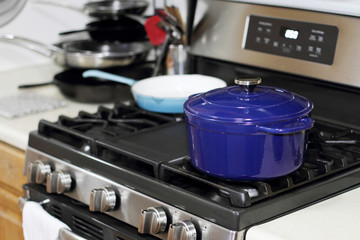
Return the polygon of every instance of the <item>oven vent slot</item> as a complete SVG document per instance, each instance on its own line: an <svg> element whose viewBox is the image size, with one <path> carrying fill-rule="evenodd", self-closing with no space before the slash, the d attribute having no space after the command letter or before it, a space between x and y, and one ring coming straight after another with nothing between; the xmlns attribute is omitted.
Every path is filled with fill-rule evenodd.
<svg viewBox="0 0 360 240"><path fill-rule="evenodd" d="M83 219L79 217L74 215L72 218L73 227L75 232L81 232L87 239L96 240L101 240L104 238L104 234L102 229Z"/></svg>
<svg viewBox="0 0 360 240"><path fill-rule="evenodd" d="M59 206L53 204L52 206L51 204L50 210L49 210L52 215L60 220L62 220L62 212L60 208L61 207L57 207Z"/></svg>

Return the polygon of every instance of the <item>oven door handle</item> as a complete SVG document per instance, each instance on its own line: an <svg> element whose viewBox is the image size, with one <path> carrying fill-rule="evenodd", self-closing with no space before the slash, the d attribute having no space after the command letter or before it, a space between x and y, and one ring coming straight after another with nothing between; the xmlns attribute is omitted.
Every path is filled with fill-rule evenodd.
<svg viewBox="0 0 360 240"><path fill-rule="evenodd" d="M58 240L86 240L86 239L78 235L70 230L65 228L61 228L59 231L59 235ZM27 201L28 200L24 197L19 197L18 203L19 205L20 210L22 210L24 206ZM47 202L46 200L42 202Z"/></svg>
<svg viewBox="0 0 360 240"><path fill-rule="evenodd" d="M76 234L70 230L65 228L63 228L59 230L59 240L86 240L86 239Z"/></svg>

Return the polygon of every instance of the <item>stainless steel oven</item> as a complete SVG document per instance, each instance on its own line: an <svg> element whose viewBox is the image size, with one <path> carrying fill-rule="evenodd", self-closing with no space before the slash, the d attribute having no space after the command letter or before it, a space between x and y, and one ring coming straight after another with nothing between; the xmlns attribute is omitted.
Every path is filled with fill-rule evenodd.
<svg viewBox="0 0 360 240"><path fill-rule="evenodd" d="M357 57L360 56L359 33L353 29L359 29L360 21L358 17L338 14L246 3L238 1L198 1L195 17L199 16L191 34L191 43L189 47L191 72L219 77L231 84L235 76L246 74L262 76L264 85L281 87L304 96L311 100L315 105L312 115L316 125L309 132L305 162L298 170L284 177L261 181L239 182L216 179L198 171L190 164L186 125L182 114L159 114L142 110L132 101L117 102L113 108L100 107L96 113L81 112L75 117L60 116L57 122L41 120L38 129L30 134L24 170L30 184L24 186L26 198L40 201L50 197L50 206L59 204L64 219L78 218L76 211L81 211L81 222L98 223L102 229L105 223L112 228L123 226L135 235L128 237L114 234L100 235L83 231L74 225L72 230L82 236L91 239L185 239L189 240L248 239L246 233L255 226L286 215L356 188L360 185L360 107L356 104L360 99L359 69L356 64ZM56 216L56 211L48 211Z"/></svg>

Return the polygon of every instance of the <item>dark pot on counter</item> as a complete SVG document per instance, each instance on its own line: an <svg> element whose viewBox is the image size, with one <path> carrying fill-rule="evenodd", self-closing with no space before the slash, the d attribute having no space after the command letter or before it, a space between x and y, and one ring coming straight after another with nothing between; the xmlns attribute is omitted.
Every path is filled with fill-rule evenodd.
<svg viewBox="0 0 360 240"><path fill-rule="evenodd" d="M118 41L122 42L143 41L147 40L147 35L145 29L143 25L137 21L130 18L122 17L116 20L108 19L96 21L86 24L86 28L81 30L77 30L64 32L61 32L60 35L67 35L80 32L86 32L90 35L91 39L98 41Z"/></svg>
<svg viewBox="0 0 360 240"><path fill-rule="evenodd" d="M255 86L261 82L260 77L244 76L235 79L235 83L241 85L217 89L201 94L191 96L184 104L184 110L188 128L191 162L194 167L208 175L224 179L245 181L252 180L261 180L278 177L291 173L301 166L304 160L304 155L306 147L306 130L312 128L314 121L308 116L314 106L308 99L283 89L273 87Z"/></svg>
<svg viewBox="0 0 360 240"><path fill-rule="evenodd" d="M73 101L85 103L109 103L119 101L129 103L136 103L131 93L130 86L100 78L93 77L83 78L83 74L84 70L78 69L67 69L55 75L52 81L44 83L27 84L18 86L21 89L25 89L50 85L55 85L65 97ZM108 68L106 69L109 73L118 74L138 80L146 78L151 76L153 71L153 63L143 63L141 64L137 64L125 67L120 67Z"/></svg>

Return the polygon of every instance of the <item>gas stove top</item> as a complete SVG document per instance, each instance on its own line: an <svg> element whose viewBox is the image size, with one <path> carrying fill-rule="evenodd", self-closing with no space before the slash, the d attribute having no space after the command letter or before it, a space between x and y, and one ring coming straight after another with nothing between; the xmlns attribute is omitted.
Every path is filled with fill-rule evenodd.
<svg viewBox="0 0 360 240"><path fill-rule="evenodd" d="M81 179L86 178L83 173L81 178L77 177L78 168L87 170L89 176L94 174L113 182L107 185L119 184L143 194L148 198L153 198L165 204L186 212L209 222L233 231L240 231L254 224L259 223L319 201L360 184L360 148L358 144L360 137L360 131L320 120L316 120L315 128L310 130L305 162L301 168L290 175L266 181L240 182L219 180L200 173L189 163L186 126L182 115L164 115L145 111L138 108L117 103L112 110L101 106L96 113L81 112L74 118L60 116L58 122L52 123L44 120L40 121L38 131L31 132L26 166L33 166L35 161L39 160L49 165L52 171L59 169L70 173L71 185L63 194L86 204L91 204L88 198L93 186ZM120 214L107 212L114 217L123 220ZM134 220L135 228L139 224ZM353 179L359 179L358 183Z"/></svg>

